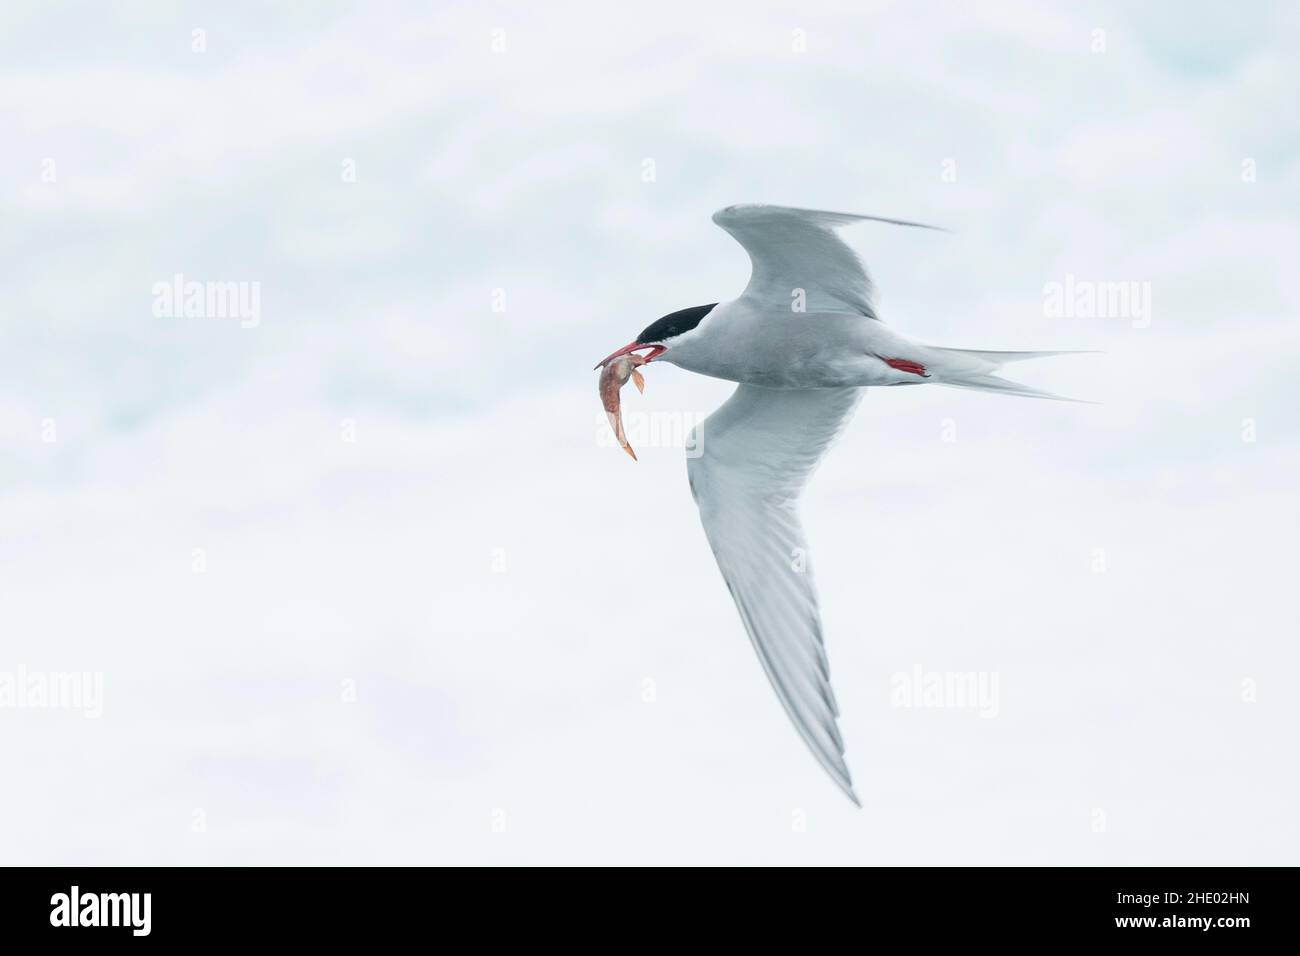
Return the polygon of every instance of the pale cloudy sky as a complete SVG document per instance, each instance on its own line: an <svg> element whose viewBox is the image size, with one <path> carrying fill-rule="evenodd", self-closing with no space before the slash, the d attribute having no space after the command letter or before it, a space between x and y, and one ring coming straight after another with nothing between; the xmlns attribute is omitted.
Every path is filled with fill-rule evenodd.
<svg viewBox="0 0 1300 956"><path fill-rule="evenodd" d="M1295 494L1300 234L1300 25L1294 5L810 3L802 4L333 4L113 5L7 4L0 13L0 269L0 673L100 672L104 713L0 705L0 857L14 863L506 862L1295 863L1297 858ZM673 431L715 408L731 387L656 365L644 396L626 395L630 424L662 426L634 466L603 432L592 364L664 312L736 295L748 275L745 255L708 215L731 202L776 202L937 222L951 235L859 226L847 234L874 272L883 319L923 341L975 348L1095 348L1106 354L1024 366L1024 381L1104 404L1069 406L933 388L873 390L805 499L847 755L866 809L852 809L803 749L755 661L698 525ZM153 288L175 276L261 284L258 319L156 315ZM1049 316L1043 287L1067 278L1144 283L1151 320ZM897 707L891 678L915 672L996 675L997 710Z"/></svg>

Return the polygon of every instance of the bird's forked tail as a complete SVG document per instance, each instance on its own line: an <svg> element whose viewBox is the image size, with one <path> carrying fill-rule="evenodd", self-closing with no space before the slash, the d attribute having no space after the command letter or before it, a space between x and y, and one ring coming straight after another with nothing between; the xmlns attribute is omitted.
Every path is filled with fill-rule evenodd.
<svg viewBox="0 0 1300 956"><path fill-rule="evenodd" d="M1066 355L1087 354L1091 350L1009 351L969 350L931 346L929 359L925 367L933 382L957 387L1029 397L1094 404L1086 400L1067 397L1028 386L995 375L1005 363L1037 358Z"/></svg>

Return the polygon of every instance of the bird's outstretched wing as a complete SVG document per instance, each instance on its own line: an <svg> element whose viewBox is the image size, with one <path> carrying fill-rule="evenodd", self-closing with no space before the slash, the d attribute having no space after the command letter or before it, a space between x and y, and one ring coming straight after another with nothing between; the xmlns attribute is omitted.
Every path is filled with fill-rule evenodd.
<svg viewBox="0 0 1300 956"><path fill-rule="evenodd" d="M872 303L873 287L861 259L835 234L834 227L861 221L873 221L931 229L939 227L887 218L756 204L726 206L711 217L744 247L752 262L751 278L742 296L769 308L790 309L798 290L802 291L807 312L852 310L876 319Z"/></svg>
<svg viewBox="0 0 1300 956"><path fill-rule="evenodd" d="M699 425L691 440L699 456L687 459L689 480L710 545L764 669L795 727L823 767L854 802L861 805L853 789L836 720L838 710L831 688L818 607L803 530L797 514L797 501L805 482L859 404L861 388L779 390L741 384L728 401Z"/></svg>

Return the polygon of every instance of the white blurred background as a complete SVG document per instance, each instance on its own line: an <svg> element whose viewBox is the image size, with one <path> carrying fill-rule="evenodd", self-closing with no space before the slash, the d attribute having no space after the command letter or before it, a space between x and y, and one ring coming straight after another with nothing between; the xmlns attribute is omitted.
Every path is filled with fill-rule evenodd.
<svg viewBox="0 0 1300 956"><path fill-rule="evenodd" d="M0 863L427 863L1297 863L1296 386L1300 184L1300 25L1294 5L953 3L657 4L136 4L103 8L18 2L0 10L0 323L0 673L102 672L102 717L67 708L0 706ZM1013 378L1104 404L1072 405L930 388L872 390L804 502L849 761L866 809L852 808L806 752L765 681L707 548L673 441L637 441L636 423L690 421L720 404L732 386L657 365L624 397L639 464L609 445L590 366L663 313L737 295L749 272L744 253L708 216L730 202L770 202L938 222L950 235L862 225L846 233L878 281L883 320L921 340L965 348L1103 348L1102 354L1017 366ZM1148 283L1151 320L1049 317L1043 288L1067 278ZM259 320L155 316L155 283L186 279L260 283ZM915 670L996 674L998 710L896 707L890 676Z"/></svg>

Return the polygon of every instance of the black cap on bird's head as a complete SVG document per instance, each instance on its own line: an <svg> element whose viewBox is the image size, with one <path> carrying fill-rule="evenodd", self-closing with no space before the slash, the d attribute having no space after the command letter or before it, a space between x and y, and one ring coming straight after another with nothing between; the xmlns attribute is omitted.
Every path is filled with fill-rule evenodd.
<svg viewBox="0 0 1300 956"><path fill-rule="evenodd" d="M671 340L695 328L700 322L718 303L684 309L661 317L643 330L634 341L616 351L597 364L596 368L602 367L615 358L645 348L653 350L646 356L646 362L652 361L671 347Z"/></svg>

